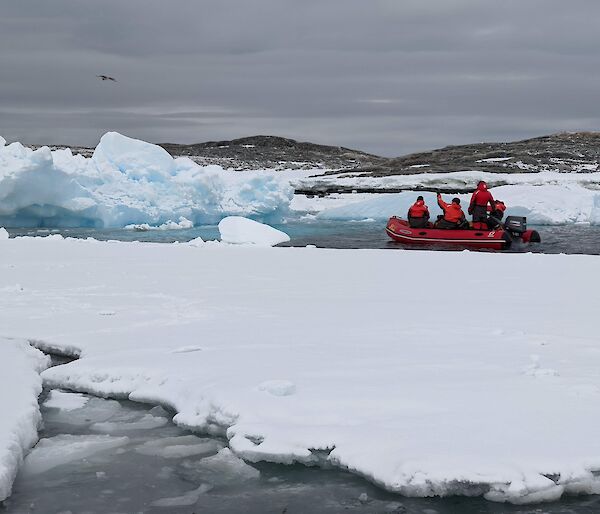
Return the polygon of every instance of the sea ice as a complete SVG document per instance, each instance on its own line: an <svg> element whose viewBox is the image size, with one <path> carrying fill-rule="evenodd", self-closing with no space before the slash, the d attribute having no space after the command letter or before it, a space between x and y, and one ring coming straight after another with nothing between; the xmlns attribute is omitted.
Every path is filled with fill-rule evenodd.
<svg viewBox="0 0 600 514"><path fill-rule="evenodd" d="M232 455L246 460L332 465L354 472L389 490L412 496L485 495L489 499L516 503L554 498L565 492L596 491L600 465L599 412L600 388L597 313L600 309L599 256L450 252L269 248L215 244L196 249L185 245L112 243L59 240L48 243L39 238L13 238L1 245L2 284L23 284L24 293L0 290L0 325L4 334L35 341L36 347L62 349L81 355L78 360L42 372L48 386L163 405L175 414L175 423L198 430L217 431L228 439ZM107 417L90 402L72 413L76 423L137 421L115 412ZM190 458L189 473L212 484L202 460ZM560 374L551 376L527 375L528 364L533 370L554 369ZM109 305L119 316L98 316ZM474 292L485 292L481 301L473 301ZM94 412L93 422L81 416ZM200 346L202 351L177 351Z"/></svg>
<svg viewBox="0 0 600 514"><path fill-rule="evenodd" d="M58 410L53 412L52 408L43 415L50 420L58 419L71 425L88 426L97 423L101 423L115 417L119 417L122 410L119 402L112 400L104 400L92 397L81 395L83 398L74 400L69 399L69 403L73 402L75 404L83 402L81 405L75 409L69 411L69 415L66 416ZM43 407L52 407L54 395L51 395L51 405L45 403ZM61 394L60 399L60 404L66 403L64 398ZM62 393L75 396L78 393ZM88 401L82 402L85 398Z"/></svg>
<svg viewBox="0 0 600 514"><path fill-rule="evenodd" d="M72 411L84 407L89 400L88 396L78 393L67 392L55 389L50 392L47 398L44 402L43 405L48 408L55 408L66 411Z"/></svg>
<svg viewBox="0 0 600 514"><path fill-rule="evenodd" d="M21 472L25 475L30 475L40 474L59 466L88 457L97 453L117 448L124 445L130 440L126 437L113 437L105 435L74 435L64 434L49 438L41 439L25 459Z"/></svg>
<svg viewBox="0 0 600 514"><path fill-rule="evenodd" d="M203 484L201 486L180 496L160 499L152 502L150 505L156 507L176 507L191 506L196 504L201 496L212 489L211 485Z"/></svg>
<svg viewBox="0 0 600 514"><path fill-rule="evenodd" d="M136 448L136 452L147 455L159 456L165 458L180 458L198 455L207 455L218 451L224 447L214 439L205 439L192 435L185 436L165 437L160 439L149 441Z"/></svg>
<svg viewBox="0 0 600 514"><path fill-rule="evenodd" d="M222 448L216 455L203 458L199 460L187 460L182 463L182 473L190 480L202 482L206 482L214 486L219 486L258 479L261 473L255 468L247 464L241 459L234 455L229 448Z"/></svg>
<svg viewBox="0 0 600 514"><path fill-rule="evenodd" d="M97 432L109 433L139 430L148 430L160 427L165 425L168 423L168 419L150 414L146 414L142 418L130 421L112 421L98 422L91 425L90 429Z"/></svg>
<svg viewBox="0 0 600 514"><path fill-rule="evenodd" d="M10 495L13 481L22 462L24 454L37 440L37 428L41 421L37 398L42 390L42 383L39 373L49 365L50 360L39 351L33 348L23 340L7 339L0 336L0 410L1 414L0 419L0 502ZM14 295L8 292L9 297Z"/></svg>
<svg viewBox="0 0 600 514"><path fill-rule="evenodd" d="M134 224L125 226L124 228L130 230L138 231L140 232L156 230L177 230L193 228L194 225L193 222L182 216L179 218L179 222L175 222L170 220L158 226L153 226L146 223L140 224Z"/></svg>

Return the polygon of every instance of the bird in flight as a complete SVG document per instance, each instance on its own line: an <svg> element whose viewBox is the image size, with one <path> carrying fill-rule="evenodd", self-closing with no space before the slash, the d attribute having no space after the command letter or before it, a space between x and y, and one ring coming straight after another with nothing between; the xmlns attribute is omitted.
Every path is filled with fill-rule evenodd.
<svg viewBox="0 0 600 514"><path fill-rule="evenodd" d="M97 75L96 77L100 78L103 81L109 80L110 81L116 82L116 79L112 77L105 75Z"/></svg>

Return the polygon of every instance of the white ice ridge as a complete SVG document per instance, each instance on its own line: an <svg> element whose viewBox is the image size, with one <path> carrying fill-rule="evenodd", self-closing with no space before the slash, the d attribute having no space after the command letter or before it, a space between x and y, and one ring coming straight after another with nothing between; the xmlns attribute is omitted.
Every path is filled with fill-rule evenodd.
<svg viewBox="0 0 600 514"><path fill-rule="evenodd" d="M19 144L0 145L0 226L27 226L122 227L130 224L156 226L183 218L194 224L217 222L226 215L243 215L267 221L279 218L286 213L294 192L288 180L270 171L253 171L241 173L225 170L218 166L199 166L187 158L173 159L162 147L123 136L115 132L109 132L102 137L91 159L72 154L69 149L52 151L46 146L34 151Z"/></svg>
<svg viewBox="0 0 600 514"><path fill-rule="evenodd" d="M227 436L232 453L249 461L330 463L363 476L386 489L413 496L465 494L518 503L555 499L566 493L599 493L600 426L600 358L597 316L600 309L599 256L369 250L360 251L221 245L161 245L16 238L3 242L0 254L0 329L4 334L35 340L38 347L81 349L79 360L43 371L48 386L169 406L180 425ZM1 286L21 283L23 289L18 295Z"/></svg>
<svg viewBox="0 0 600 514"><path fill-rule="evenodd" d="M30 449L37 440L37 429L41 419L37 398L42 389L42 381L39 374L49 363L49 359L39 351L31 347L26 341L10 339L0 337L0 413L0 482L0 502L10 496L12 484L26 452ZM3 299L8 295L2 292Z"/></svg>

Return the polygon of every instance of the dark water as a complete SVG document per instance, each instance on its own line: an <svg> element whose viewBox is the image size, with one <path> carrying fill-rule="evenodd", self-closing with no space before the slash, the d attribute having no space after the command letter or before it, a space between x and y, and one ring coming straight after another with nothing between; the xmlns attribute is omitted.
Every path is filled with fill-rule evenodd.
<svg viewBox="0 0 600 514"><path fill-rule="evenodd" d="M535 514L600 513L600 497L567 497L558 503L534 505L525 507L491 503L480 498L453 497L449 498L412 499L385 492L359 477L338 470L267 464L254 464L250 467L234 458L216 465L210 461L219 450L226 446L226 440L192 434L173 425L167 411L127 401L117 401L90 397L85 406L69 411L41 406L45 424L39 436L57 441L73 435L83 439L104 434L114 437L127 437L127 441L114 448L95 451L82 458L70 458L68 445L59 453L47 454L45 458L62 462L50 469L33 472L25 466L15 481L12 496L0 507L0 511L12 514L38 513L87 514L154 512L184 513L313 514L355 513L378 514L493 514L498 513ZM173 439L170 447L160 446L169 438L192 438L204 448L192 456L167 452L181 447L181 439ZM163 421L160 426L142 427L148 419ZM157 450L144 453L147 448Z"/></svg>
<svg viewBox="0 0 600 514"><path fill-rule="evenodd" d="M316 245L316 247L353 249L357 248L404 249L445 249L440 247L408 246L390 240L385 231L385 222L354 222L308 221L306 222L292 222L274 226L290 235L291 241L280 246L297 246ZM220 239L217 226L201 226L184 230L157 230L142 232L118 229L8 229L11 235L43 236L55 233L61 234L65 237L75 237L82 238L91 237L101 240L142 241L171 243L176 241L185 242L200 236L205 240ZM562 253L575 254L600 254L600 227L587 225L562 225L558 226L529 226L539 232L543 242L526 245L514 245L508 252Z"/></svg>

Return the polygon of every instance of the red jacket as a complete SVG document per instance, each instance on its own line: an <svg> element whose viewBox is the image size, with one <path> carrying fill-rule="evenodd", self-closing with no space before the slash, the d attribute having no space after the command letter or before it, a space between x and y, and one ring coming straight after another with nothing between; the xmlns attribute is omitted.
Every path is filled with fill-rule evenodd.
<svg viewBox="0 0 600 514"><path fill-rule="evenodd" d="M494 209L490 206L487 207L488 212L492 212L497 211L504 213L506 209L506 207L503 201L496 200L494 203Z"/></svg>
<svg viewBox="0 0 600 514"><path fill-rule="evenodd" d="M459 204L453 203L448 204L442 200L441 195L438 198L438 204L444 213L444 219L449 222L454 223L459 222L465 218L464 211L463 213L462 209Z"/></svg>
<svg viewBox="0 0 600 514"><path fill-rule="evenodd" d="M409 208L408 213L408 217L421 218L425 217L429 219L429 213L428 208L425 204L423 200L418 200Z"/></svg>
<svg viewBox="0 0 600 514"><path fill-rule="evenodd" d="M484 182L480 182L477 188L473 194L471 198L469 208L470 212L476 205L485 207L489 204L492 210L494 210L494 201L493 197L487 188L487 186Z"/></svg>

